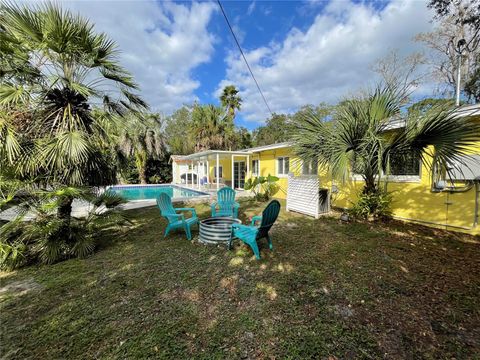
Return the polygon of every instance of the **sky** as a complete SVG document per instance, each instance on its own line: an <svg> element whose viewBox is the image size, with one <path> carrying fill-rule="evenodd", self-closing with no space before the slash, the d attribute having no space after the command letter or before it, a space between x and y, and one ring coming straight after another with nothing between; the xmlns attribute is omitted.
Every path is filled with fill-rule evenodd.
<svg viewBox="0 0 480 360"><path fill-rule="evenodd" d="M394 50L405 56L422 48L413 39L415 34L432 30L432 14L422 0L362 1L339 0L325 1L222 1L223 6L268 103L272 111L278 113L289 113L306 104L335 103L363 87L371 86L379 80L371 68L374 62ZM235 121L237 125L253 129L263 124L268 117L269 113L236 46L217 3L209 1L190 2L106 0L100 1L64 0L62 5L89 18L95 25L96 30L105 32L117 42L121 51L120 61L135 77L141 88L141 94L153 110L168 115L184 104L201 103L218 103L222 87L232 84L238 88L244 104ZM417 89L417 95L422 96L422 89Z"/></svg>

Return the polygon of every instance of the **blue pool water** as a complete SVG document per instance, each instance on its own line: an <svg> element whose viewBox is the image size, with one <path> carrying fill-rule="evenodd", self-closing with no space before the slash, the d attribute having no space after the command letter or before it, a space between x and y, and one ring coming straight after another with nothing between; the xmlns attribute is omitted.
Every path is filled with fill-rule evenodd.
<svg viewBox="0 0 480 360"><path fill-rule="evenodd" d="M179 198L187 198L196 197L209 194L201 192L172 185L165 185L143 186L114 186L107 190L113 192L123 197L128 200L139 200L156 199L160 193L166 193L174 199Z"/></svg>

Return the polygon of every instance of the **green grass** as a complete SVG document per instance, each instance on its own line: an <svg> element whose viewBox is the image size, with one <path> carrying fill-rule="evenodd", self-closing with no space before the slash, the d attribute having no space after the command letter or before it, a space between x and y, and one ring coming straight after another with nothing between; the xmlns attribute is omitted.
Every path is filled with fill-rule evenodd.
<svg viewBox="0 0 480 360"><path fill-rule="evenodd" d="M165 358L292 358L447 358L480 358L480 247L475 238L394 222L387 224L354 223L346 224L334 218L313 219L283 212L273 231L274 251L270 252L263 242L261 261L256 261L248 247L237 243L233 251L187 241L182 234L176 233L163 240L164 223L155 207L129 211L135 225L119 234L105 239L95 255L83 260L71 260L49 266L31 267L1 275L0 309L1 323L1 357L6 359ZM244 200L241 207L243 220L260 212L263 205ZM201 217L208 216L207 205L196 205Z"/></svg>

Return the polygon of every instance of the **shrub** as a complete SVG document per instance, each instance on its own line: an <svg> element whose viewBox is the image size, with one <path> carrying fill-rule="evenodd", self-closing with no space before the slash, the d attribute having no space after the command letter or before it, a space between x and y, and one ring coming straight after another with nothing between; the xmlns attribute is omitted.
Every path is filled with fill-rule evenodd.
<svg viewBox="0 0 480 360"><path fill-rule="evenodd" d="M95 249L97 242L107 229L114 229L128 222L123 212L118 209L119 205L126 201L117 195L107 192L95 196L92 190L63 187L52 190L32 192L26 201L19 206L22 210L16 218L0 227L0 268L11 270L35 262L50 264L72 257L82 258L91 254ZM79 218L73 217L66 219L59 217L58 209L65 196L69 196L79 200L88 201L92 206L90 210L85 217ZM33 219L27 219L26 214L33 214Z"/></svg>
<svg viewBox="0 0 480 360"><path fill-rule="evenodd" d="M245 190L251 190L254 194L255 199L258 201L267 201L277 192L279 188L277 184L280 178L269 175L266 177L261 176L259 177L251 178L246 181L244 186Z"/></svg>
<svg viewBox="0 0 480 360"><path fill-rule="evenodd" d="M363 192L358 196L357 201L353 205L349 212L353 217L361 219L386 219L392 217L391 204L393 198L392 193L382 190L377 190L374 192L369 193Z"/></svg>

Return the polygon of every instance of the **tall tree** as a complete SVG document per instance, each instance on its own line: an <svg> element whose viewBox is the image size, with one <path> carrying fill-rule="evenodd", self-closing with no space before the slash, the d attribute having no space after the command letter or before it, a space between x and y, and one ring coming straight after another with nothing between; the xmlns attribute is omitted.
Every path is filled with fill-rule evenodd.
<svg viewBox="0 0 480 360"><path fill-rule="evenodd" d="M441 91L445 93L453 94L457 82L458 62L458 57L461 56L461 86L469 83L480 65L477 60L478 54L480 47L480 4L477 0L473 1L469 0L431 0L428 5L436 11L435 19L439 21L434 31L427 33L421 33L416 36L416 40L423 43L432 51L428 61L433 67L433 76L439 82Z"/></svg>
<svg viewBox="0 0 480 360"><path fill-rule="evenodd" d="M181 108L176 110L173 114L168 117L165 131L167 135L167 144L170 152L173 154L183 155L190 154L195 151L195 141L192 130L192 107L182 106Z"/></svg>
<svg viewBox="0 0 480 360"><path fill-rule="evenodd" d="M138 89L130 74L118 64L118 47L105 33L97 33L89 21L49 2L33 6L2 3L0 10L0 77L0 104L7 115L3 122L0 143L7 141L11 144L1 148L2 161L7 161L17 168L15 173L34 178L40 177L43 183L71 185L97 185L111 181L108 159L102 145L103 124L113 115L122 116L129 110L147 107L144 101L132 91ZM73 197L65 196L58 209L58 217L65 220L68 229ZM96 106L101 106L105 115L99 119L93 110Z"/></svg>
<svg viewBox="0 0 480 360"><path fill-rule="evenodd" d="M234 150L237 150L244 149L252 147L252 135L250 131L246 128L244 127L237 127L234 132L231 148Z"/></svg>
<svg viewBox="0 0 480 360"><path fill-rule="evenodd" d="M191 130L195 139L195 151L202 151L212 149L221 150L229 148L234 131L234 125L232 120L228 117L224 116L222 108L211 105L195 105L192 112L192 121Z"/></svg>
<svg viewBox="0 0 480 360"><path fill-rule="evenodd" d="M221 104L226 110L229 116L233 120L235 117L235 112L241 110L242 99L238 94L239 92L234 85L229 85L224 88L220 97Z"/></svg>
<svg viewBox="0 0 480 360"><path fill-rule="evenodd" d="M423 54L419 53L413 53L403 58L397 49L391 51L385 56L376 60L371 69L378 74L379 74L385 86L392 88L397 88L399 95L403 98L402 102L407 103L412 92L418 87L421 80L426 77L426 73L420 69L425 61Z"/></svg>
<svg viewBox="0 0 480 360"><path fill-rule="evenodd" d="M166 143L162 120L159 114L150 114L132 113L127 116L127 121L120 125L119 146L120 151L128 157L133 157L139 176L139 180L141 184L147 184L147 163L149 158L158 159L166 153Z"/></svg>
<svg viewBox="0 0 480 360"><path fill-rule="evenodd" d="M476 103L480 102L480 66L477 65L476 69L473 72L468 80L466 81L464 89L466 95L469 99L473 99ZM480 51L477 55L476 59L476 63L480 65Z"/></svg>
<svg viewBox="0 0 480 360"><path fill-rule="evenodd" d="M283 114L278 114L274 113L268 120L267 118L266 124L255 129L253 133L254 142L255 146L259 146L268 145L281 142L288 141L290 138L290 128L289 119L287 115Z"/></svg>

